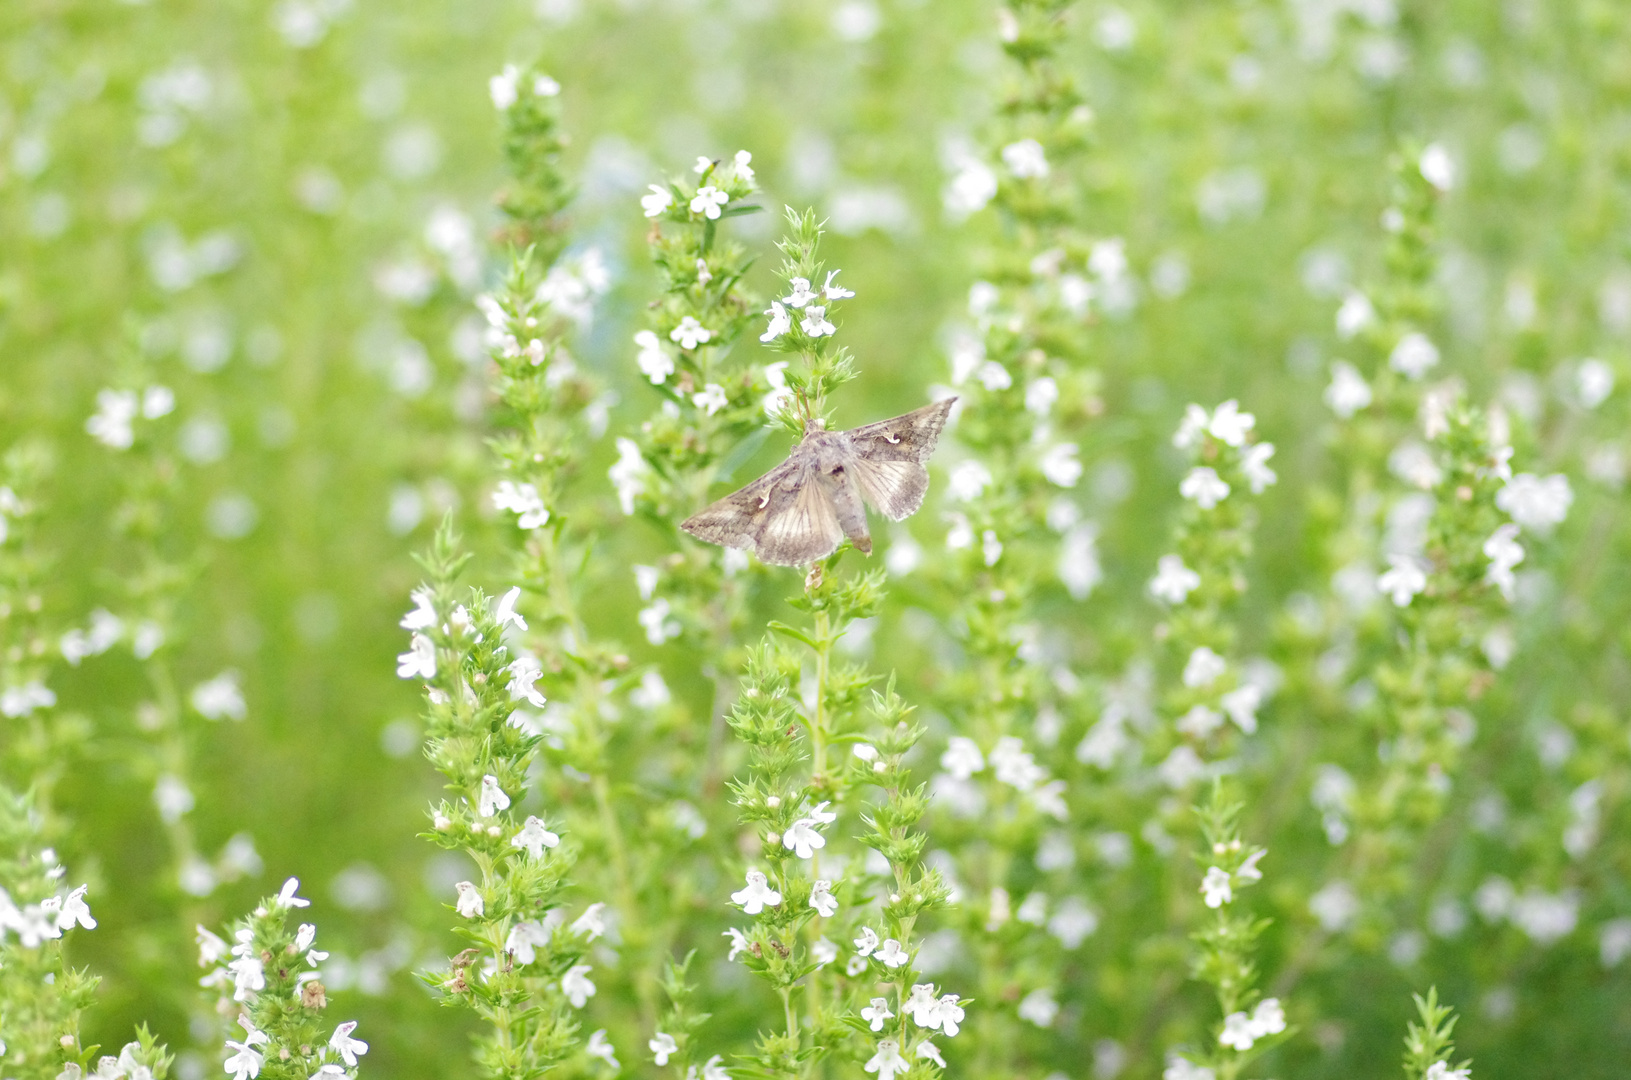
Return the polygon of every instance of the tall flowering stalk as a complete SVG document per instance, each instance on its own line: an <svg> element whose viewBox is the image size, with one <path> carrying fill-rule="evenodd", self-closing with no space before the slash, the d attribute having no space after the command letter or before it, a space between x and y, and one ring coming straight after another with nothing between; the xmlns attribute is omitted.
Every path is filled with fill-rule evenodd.
<svg viewBox="0 0 1631 1080"><path fill-rule="evenodd" d="M1280 1000L1261 997L1255 986L1258 975L1254 957L1258 937L1270 924L1238 909L1238 892L1262 881L1261 861L1266 849L1244 843L1238 825L1242 804L1229 801L1223 782L1216 781L1209 800L1196 808L1204 844L1194 857L1204 869L1199 888L1205 907L1213 913L1208 924L1191 935L1198 946L1192 974L1214 988L1222 1018L1201 1050L1170 1054L1164 1080L1234 1080L1252 1060L1291 1036Z"/></svg>
<svg viewBox="0 0 1631 1080"><path fill-rule="evenodd" d="M1450 1063L1455 1048L1451 1036L1458 1018L1452 1009L1439 1003L1436 988L1431 986L1426 996L1412 995L1420 1020L1409 1022L1405 1043L1404 1070L1408 1080L1471 1080L1471 1061L1462 1061L1458 1066Z"/></svg>
<svg viewBox="0 0 1631 1080"><path fill-rule="evenodd" d="M211 969L202 983L219 991L221 1010L233 1018L224 1050L224 1071L237 1080L355 1080L360 1058L370 1050L366 1042L355 1037L356 1021L344 1021L329 1031L323 1012L330 1005L317 968L329 955L316 947L316 924L301 922L291 928L290 917L311 903L298 895L299 881L290 877L276 895L263 899L250 915L235 922L228 930L229 941L199 926L200 964Z"/></svg>

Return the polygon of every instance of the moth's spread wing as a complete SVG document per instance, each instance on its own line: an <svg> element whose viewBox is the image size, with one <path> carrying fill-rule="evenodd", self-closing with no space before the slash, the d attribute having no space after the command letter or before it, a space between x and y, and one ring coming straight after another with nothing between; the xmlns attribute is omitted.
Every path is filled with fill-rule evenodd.
<svg viewBox="0 0 1631 1080"><path fill-rule="evenodd" d="M750 484L712 504L681 524L681 528L702 540L724 546L755 550L763 562L774 565L802 565L825 557L837 549L844 536L834 508L812 471L812 461L795 451L793 457Z"/></svg>
<svg viewBox="0 0 1631 1080"><path fill-rule="evenodd" d="M766 564L790 566L806 564L824 558L837 549L845 537L832 502L810 469L801 467L795 483L779 485L772 491L763 525L757 536L757 555Z"/></svg>
<svg viewBox="0 0 1631 1080"><path fill-rule="evenodd" d="M914 461L884 460L873 460L857 455L850 466L862 496L868 504L894 521L900 521L914 513L922 504L929 485L929 473L924 465Z"/></svg>
<svg viewBox="0 0 1631 1080"><path fill-rule="evenodd" d="M802 469L789 459L743 488L718 500L682 523L681 528L702 540L727 547L752 549L777 499L778 491Z"/></svg>
<svg viewBox="0 0 1631 1080"><path fill-rule="evenodd" d="M900 416L855 428L846 433L858 456L871 461L893 461L926 462L932 453L956 398L949 398Z"/></svg>
<svg viewBox="0 0 1631 1080"><path fill-rule="evenodd" d="M847 433L854 458L852 469L863 497L867 503L893 520L899 521L912 514L921 506L929 485L929 474L924 465L934 450L955 398L950 398L891 419L856 428Z"/></svg>

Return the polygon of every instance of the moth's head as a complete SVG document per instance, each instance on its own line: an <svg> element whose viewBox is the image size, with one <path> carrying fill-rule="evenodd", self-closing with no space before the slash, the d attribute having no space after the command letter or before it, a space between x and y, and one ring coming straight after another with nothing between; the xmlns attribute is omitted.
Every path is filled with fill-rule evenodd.
<svg viewBox="0 0 1631 1080"><path fill-rule="evenodd" d="M808 417L805 422L805 434L807 435L813 432L825 431L825 421L820 417Z"/></svg>

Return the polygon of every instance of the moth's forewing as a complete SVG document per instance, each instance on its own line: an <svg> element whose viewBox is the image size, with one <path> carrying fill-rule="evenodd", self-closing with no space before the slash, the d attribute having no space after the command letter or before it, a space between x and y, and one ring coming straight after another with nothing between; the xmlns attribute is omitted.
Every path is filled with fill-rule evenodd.
<svg viewBox="0 0 1631 1080"><path fill-rule="evenodd" d="M897 417L855 428L846 433L857 454L871 461L901 461L926 462L932 453L956 398L948 398Z"/></svg>
<svg viewBox="0 0 1631 1080"><path fill-rule="evenodd" d="M794 460L790 458L748 485L718 500L682 523L681 528L702 540L728 547L752 549L770 513L776 489L785 485L797 470Z"/></svg>
<svg viewBox="0 0 1631 1080"><path fill-rule="evenodd" d="M767 515L757 536L756 547L759 558L767 564L789 566L802 565L827 557L843 542L844 534L831 500L811 469L800 468L796 483L780 485L772 491Z"/></svg>

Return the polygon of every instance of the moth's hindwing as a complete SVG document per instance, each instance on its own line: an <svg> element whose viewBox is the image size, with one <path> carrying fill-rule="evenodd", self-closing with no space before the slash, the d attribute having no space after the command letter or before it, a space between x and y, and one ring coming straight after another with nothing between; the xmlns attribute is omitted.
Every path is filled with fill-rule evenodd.
<svg viewBox="0 0 1631 1080"><path fill-rule="evenodd" d="M925 497L929 484L929 473L924 465L911 461L870 460L857 455L852 464L852 470L862 496L867 503L894 521L901 521L918 510Z"/></svg>

